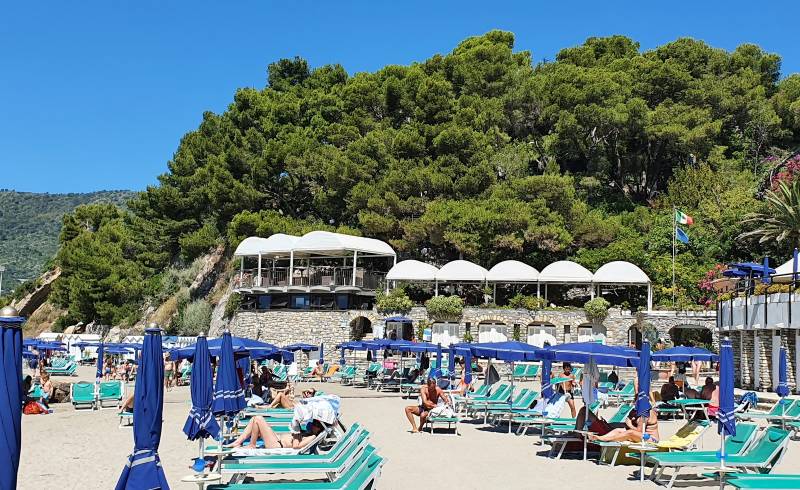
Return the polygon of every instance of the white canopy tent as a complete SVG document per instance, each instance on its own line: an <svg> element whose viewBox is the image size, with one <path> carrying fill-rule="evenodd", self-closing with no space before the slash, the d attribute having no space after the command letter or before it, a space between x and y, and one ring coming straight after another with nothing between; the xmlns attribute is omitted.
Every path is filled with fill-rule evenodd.
<svg viewBox="0 0 800 490"><path fill-rule="evenodd" d="M387 272L387 280L396 281L434 282L439 269L432 265L416 260L406 260L397 263Z"/></svg>
<svg viewBox="0 0 800 490"><path fill-rule="evenodd" d="M647 275L637 266L629 262L623 261L613 261L603 265L597 270L593 276L592 283L598 286L603 285L643 286L647 286L647 303L648 311L652 311L652 288L651 281Z"/></svg>
<svg viewBox="0 0 800 490"><path fill-rule="evenodd" d="M454 260L444 265L436 274L436 279L435 294L438 295L438 283L477 283L481 284L486 282L487 270L481 266L472 262L464 260Z"/></svg>
<svg viewBox="0 0 800 490"><path fill-rule="evenodd" d="M793 270L793 259L789 259L789 260L776 268L776 271L772 281L778 283L790 283ZM800 274L799 272L796 279L800 279ZM800 272L800 263L798 265L798 271Z"/></svg>
<svg viewBox="0 0 800 490"><path fill-rule="evenodd" d="M571 261L563 260L548 264L539 274L539 285L544 284L545 288L544 298L547 299L547 288L548 284L585 284L591 286L592 279L593 275L590 271L581 265ZM540 287L537 287L537 297L541 295ZM590 286L591 292L591 297L594 298L594 291Z"/></svg>
<svg viewBox="0 0 800 490"><path fill-rule="evenodd" d="M534 283L538 282L539 276L539 271L525 263L514 260L506 260L495 265L487 273L486 278L488 282L515 283Z"/></svg>

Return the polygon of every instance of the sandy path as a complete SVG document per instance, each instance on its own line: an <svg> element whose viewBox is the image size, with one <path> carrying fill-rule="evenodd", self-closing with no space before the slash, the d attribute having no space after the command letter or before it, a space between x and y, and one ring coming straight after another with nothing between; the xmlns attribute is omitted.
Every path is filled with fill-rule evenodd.
<svg viewBox="0 0 800 490"><path fill-rule="evenodd" d="M380 489L404 489L419 488L421 479L427 480L431 488L449 488L456 485L461 489L501 488L505 489L558 488L568 482L570 487L598 489L642 488L634 478L633 467L612 468L578 460L552 460L536 454L543 450L536 437L519 437L488 429L481 424L461 423L461 437L408 433L409 426L401 410L412 401L400 399L396 394L377 394L371 390L325 384L323 390L341 395L343 419L346 425L358 421L371 430L373 443L388 460L379 483ZM71 406L58 406L54 415L23 417L23 447L19 489L113 488L133 447L132 430L118 428L114 410L76 412ZM190 406L188 388L182 387L167 393L164 410L164 429L159 452L170 484L177 489L195 489L195 485L180 483L180 478L190 473L190 460L197 452L197 445L186 440L181 430ZM788 452L778 469L779 473L800 473L800 450L793 441ZM718 448L716 430L708 430L703 437L701 449ZM674 432L678 424L662 421L662 438ZM82 368L80 379L92 380L93 369ZM644 488L657 488L651 483L646 483Z"/></svg>

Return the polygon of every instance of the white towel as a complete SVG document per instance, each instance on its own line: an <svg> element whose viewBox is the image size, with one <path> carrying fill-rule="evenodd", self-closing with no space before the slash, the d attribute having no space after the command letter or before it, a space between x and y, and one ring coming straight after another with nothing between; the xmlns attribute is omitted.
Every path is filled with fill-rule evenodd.
<svg viewBox="0 0 800 490"><path fill-rule="evenodd" d="M600 376L598 367L595 360L592 356L588 362L584 367L583 375L582 392L583 400L585 405L588 406L595 402L597 399L596 389L595 385Z"/></svg>

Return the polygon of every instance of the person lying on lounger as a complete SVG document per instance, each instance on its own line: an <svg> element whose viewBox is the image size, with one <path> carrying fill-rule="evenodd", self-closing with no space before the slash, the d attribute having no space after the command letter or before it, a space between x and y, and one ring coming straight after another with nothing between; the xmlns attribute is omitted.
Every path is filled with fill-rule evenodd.
<svg viewBox="0 0 800 490"><path fill-rule="evenodd" d="M246 446L252 449L257 447L258 438L264 441L264 448L269 449L287 448L300 449L311 443L324 429L323 425L316 420L312 420L307 426L305 430L297 434L293 434L277 435L262 416L255 416L250 421L240 436L232 443L225 446L230 448L241 447L248 438L250 443Z"/></svg>
<svg viewBox="0 0 800 490"><path fill-rule="evenodd" d="M128 397L121 401L118 407L118 412L133 412L134 398L135 392L132 392Z"/></svg>
<svg viewBox="0 0 800 490"><path fill-rule="evenodd" d="M429 377L425 385L420 388L420 404L405 407L405 413L412 427L411 433L417 433L421 431L426 422L431 410L439 404L440 399L450 406L450 401L446 393L438 386L435 378ZM415 426L414 416L420 417L419 426Z"/></svg>
<svg viewBox="0 0 800 490"><path fill-rule="evenodd" d="M626 428L615 428L603 435L588 434L589 441L622 442L635 442L637 443L642 441L642 419L636 415L635 410L625 421ZM659 441L660 437L658 426L657 409L651 409L648 417L645 421L644 431L655 441Z"/></svg>
<svg viewBox="0 0 800 490"><path fill-rule="evenodd" d="M321 382L325 373L324 370L324 365L320 360L314 367L310 375L310 378L318 377Z"/></svg>
<svg viewBox="0 0 800 490"><path fill-rule="evenodd" d="M269 408L278 408L293 409L295 405L294 399L289 397L285 392L278 392L272 403L269 406ZM315 389L310 389L302 391L302 398L309 398L314 397L316 393Z"/></svg>

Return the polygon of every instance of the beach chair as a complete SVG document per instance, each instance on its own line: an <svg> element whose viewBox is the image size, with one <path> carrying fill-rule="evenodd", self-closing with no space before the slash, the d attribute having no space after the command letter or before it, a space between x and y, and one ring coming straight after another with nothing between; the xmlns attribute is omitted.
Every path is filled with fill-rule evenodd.
<svg viewBox="0 0 800 490"><path fill-rule="evenodd" d="M610 401L621 402L629 401L633 400L635 396L634 385L633 381L628 381L621 390L611 390L607 393Z"/></svg>
<svg viewBox="0 0 800 490"><path fill-rule="evenodd" d="M97 408L101 409L108 408L115 408L122 400L124 393L124 386L122 381L116 381L100 382L97 395ZM110 407L105 404L109 402L113 403Z"/></svg>
<svg viewBox="0 0 800 490"><path fill-rule="evenodd" d="M421 385L427 377L429 370L425 370L420 372L418 376L412 380L409 376L405 378L401 381L399 389L401 394L405 393L406 395L411 396L417 391L418 391Z"/></svg>
<svg viewBox="0 0 800 490"><path fill-rule="evenodd" d="M75 409L79 409L87 407L93 410L96 404L96 397L95 386L93 383L83 382L72 383L70 390L70 398Z"/></svg>
<svg viewBox="0 0 800 490"><path fill-rule="evenodd" d="M71 361L62 367L50 367L45 369L50 375L55 376L71 376L76 375L78 365Z"/></svg>
<svg viewBox="0 0 800 490"><path fill-rule="evenodd" d="M379 477L381 469L386 460L373 451L368 452L364 450L355 462L335 480L326 482L309 481L293 482L263 482L241 483L215 484L207 487L208 490L345 490L349 489L360 490L376 488L375 481Z"/></svg>
<svg viewBox="0 0 800 490"><path fill-rule="evenodd" d="M485 409L488 405L499 403L508 403L509 398L512 397L511 386L507 384L501 384L492 390L490 395L484 398L472 397L466 400L466 408L467 414L475 415L477 411Z"/></svg>
<svg viewBox="0 0 800 490"><path fill-rule="evenodd" d="M550 456L556 454L556 459L560 459L569 443L580 442L584 442L584 436L570 433L575 430L576 420L571 418L557 418L548 420L552 423L547 427L547 431L552 434L542 436L544 440L551 444ZM613 424L618 424L623 422L634 407L632 404L624 404L619 407L615 413L607 422ZM601 454L600 461L603 461L603 444L607 444L611 448L618 448L618 443L610 443L594 442L601 447Z"/></svg>
<svg viewBox="0 0 800 490"><path fill-rule="evenodd" d="M710 425L708 420L689 421L678 429L675 434L654 444L656 448L655 451L663 452L678 451L685 451L696 449L696 445L699 439L705 431ZM619 464L639 464L641 456L637 453L627 453L628 447L631 443L623 442L608 442L596 441L596 444L601 447L600 463L606 462L612 466Z"/></svg>
<svg viewBox="0 0 800 490"><path fill-rule="evenodd" d="M717 457L717 451L693 451L691 452L681 452L657 453L646 456L646 462L653 465L653 470L649 478L653 481L663 483L662 478L664 470L668 467L673 468L673 474L667 486L671 487L677 477L679 472L685 461L692 461L702 457L709 456ZM741 423L736 425L736 436L726 437L725 444L725 453L730 456L743 454L756 439L758 432L758 428L757 424Z"/></svg>
<svg viewBox="0 0 800 490"><path fill-rule="evenodd" d="M133 412L127 411L121 411L117 414L119 419L118 428L126 428L133 427Z"/></svg>
<svg viewBox="0 0 800 490"><path fill-rule="evenodd" d="M775 419L775 417L780 417L795 405L799 403L795 400L787 399L785 404L781 405L780 400L771 407L769 411L752 410L736 413L736 417L743 420L764 420Z"/></svg>
<svg viewBox="0 0 800 490"><path fill-rule="evenodd" d="M789 440L789 432L776 427L767 427L743 453L726 456L725 465L729 467L738 469L744 472L751 471L762 473L769 473L780 461L785 453ZM671 488L676 479L680 469L694 467L707 467L719 465L719 458L716 451L710 452L665 453L658 462L662 469L653 477L656 481L660 480L664 467L671 467L675 470L666 488ZM666 456L674 454L670 459Z"/></svg>
<svg viewBox="0 0 800 490"><path fill-rule="evenodd" d="M527 365L523 364L516 364L511 374L511 377L516 380L523 380L525 373L527 369Z"/></svg>
<svg viewBox="0 0 800 490"><path fill-rule="evenodd" d="M725 476L724 485L739 489L769 489L771 490L796 489L800 488L800 474L729 474ZM712 478L717 478L717 474L705 474L703 475Z"/></svg>

